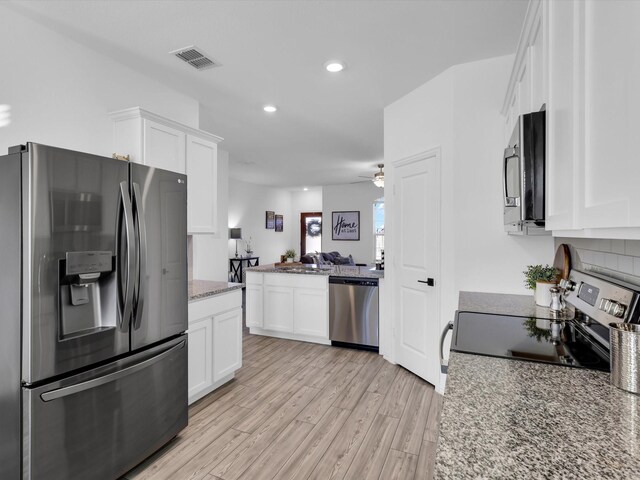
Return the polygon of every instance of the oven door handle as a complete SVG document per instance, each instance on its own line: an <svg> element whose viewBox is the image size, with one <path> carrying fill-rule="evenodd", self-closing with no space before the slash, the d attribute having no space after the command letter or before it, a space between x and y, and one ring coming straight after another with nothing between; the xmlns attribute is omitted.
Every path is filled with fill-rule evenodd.
<svg viewBox="0 0 640 480"><path fill-rule="evenodd" d="M444 359L444 342L447 335L449 331L453 330L454 323L450 321L446 326L442 333L440 338L439 353L440 368L442 374L448 374L448 359L446 362Z"/></svg>

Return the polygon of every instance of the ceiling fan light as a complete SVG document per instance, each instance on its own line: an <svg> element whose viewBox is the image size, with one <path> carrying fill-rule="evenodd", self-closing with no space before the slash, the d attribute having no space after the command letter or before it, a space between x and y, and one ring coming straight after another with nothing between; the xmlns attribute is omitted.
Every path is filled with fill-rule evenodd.
<svg viewBox="0 0 640 480"><path fill-rule="evenodd" d="M382 173L376 173L374 176L373 181L374 185L380 188L384 188L384 174Z"/></svg>
<svg viewBox="0 0 640 480"><path fill-rule="evenodd" d="M374 176L372 180L375 186L379 187L380 188L384 188L384 174L383 170L384 164L378 164L378 169L379 167L380 171L374 174Z"/></svg>

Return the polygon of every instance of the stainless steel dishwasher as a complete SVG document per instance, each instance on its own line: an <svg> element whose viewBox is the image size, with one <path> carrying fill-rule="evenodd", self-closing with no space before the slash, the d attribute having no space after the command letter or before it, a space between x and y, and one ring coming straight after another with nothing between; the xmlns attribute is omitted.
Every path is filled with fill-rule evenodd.
<svg viewBox="0 0 640 480"><path fill-rule="evenodd" d="M346 344L377 351L379 344L379 304L378 279L366 278L336 277L330 276L329 281L329 333L330 339L334 345Z"/></svg>

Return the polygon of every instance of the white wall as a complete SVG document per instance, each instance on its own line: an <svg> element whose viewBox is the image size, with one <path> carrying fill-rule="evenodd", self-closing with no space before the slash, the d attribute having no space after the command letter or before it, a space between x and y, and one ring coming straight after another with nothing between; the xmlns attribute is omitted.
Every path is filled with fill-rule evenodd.
<svg viewBox="0 0 640 480"><path fill-rule="evenodd" d="M0 104L9 104L11 108L11 123L0 130L0 155L5 154L9 146L31 141L109 156L112 152L112 121L107 117L108 112L134 106L139 106L194 127L198 126L199 107L196 101L118 63L111 59L58 34L0 4L0 63L2 70L0 77Z"/></svg>
<svg viewBox="0 0 640 480"><path fill-rule="evenodd" d="M229 179L229 194L228 227L241 227L244 240L252 236L252 244L254 255L260 257L260 264L267 264L281 261L280 257L288 248L298 249L294 243L295 239L294 231L298 228L299 220L294 219L292 213L292 193L287 190L249 183L234 179ZM284 232L276 232L272 229L266 230L265 225L265 213L268 210L284 215ZM228 240L228 251L229 257L233 257L235 253L235 240ZM238 240L238 254L244 254L245 243Z"/></svg>
<svg viewBox="0 0 640 480"><path fill-rule="evenodd" d="M322 236L322 252L338 251L344 256L352 255L356 263L375 264L373 212L373 203L378 199L384 196L384 190L376 186L369 181L352 184L325 186L322 190L323 231ZM360 241L332 241L332 211L360 211Z"/></svg>
<svg viewBox="0 0 640 480"><path fill-rule="evenodd" d="M505 56L456 66L452 68L385 108L385 157L387 185L392 184L393 172L389 166L396 161L435 148L441 148L441 227L440 330L453 318L460 290L508 293L529 293L522 285L522 271L526 265L534 263L549 263L553 261L553 240L549 237L519 237L506 235L503 231L501 189L502 127L504 122L499 114L514 56ZM393 266L393 217L387 213L386 225L386 269L385 273L387 304L392 308L395 274ZM393 198L389 191L386 197L387 212L392 210ZM433 355L437 355L437 339L433 339Z"/></svg>
<svg viewBox="0 0 640 480"><path fill-rule="evenodd" d="M9 104L11 108L11 123L0 130L0 155L5 154L8 147L29 141L41 143L108 156L113 152L113 126L107 112L138 106L195 128L199 127L199 106L197 101L84 46L0 5L0 43L16 47L0 49L0 63L3 73L0 77L0 104ZM222 227L217 235L195 235L193 240L194 260L193 270L194 278L226 281L228 264L227 216L228 178L228 153L219 149L218 196L218 218Z"/></svg>
<svg viewBox="0 0 640 480"><path fill-rule="evenodd" d="M454 134L454 204L450 212L456 214L455 235L456 290L463 290L526 294L532 293L523 286L523 271L527 265L537 263L552 263L554 258L554 242L550 236L528 237L506 235L503 230L502 159L504 147L502 124L504 119L499 112L499 106L503 100L513 60L512 55L484 61L460 65L453 68L454 78L453 130Z"/></svg>
<svg viewBox="0 0 640 480"><path fill-rule="evenodd" d="M219 231L213 235L193 235L193 279L227 281L228 277L228 202L228 185L229 153L219 148L218 153L218 203L217 207Z"/></svg>
<svg viewBox="0 0 640 480"><path fill-rule="evenodd" d="M301 242L299 225L300 219L300 214L304 212L322 212L322 206L323 202L322 195L322 188L310 188L306 191L301 190L292 192L292 221L296 225L292 225L293 242L294 248L299 256L301 252L300 247ZM324 237L324 230L322 233Z"/></svg>

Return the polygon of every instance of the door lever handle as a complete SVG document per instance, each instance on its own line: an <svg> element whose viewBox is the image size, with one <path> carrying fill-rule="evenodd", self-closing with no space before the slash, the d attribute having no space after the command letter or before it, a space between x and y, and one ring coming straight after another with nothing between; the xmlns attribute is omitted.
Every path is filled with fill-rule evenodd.
<svg viewBox="0 0 640 480"><path fill-rule="evenodd" d="M426 280L418 280L419 283L423 283L428 285L429 286L435 286L435 281L433 278L429 278L425 281Z"/></svg>

